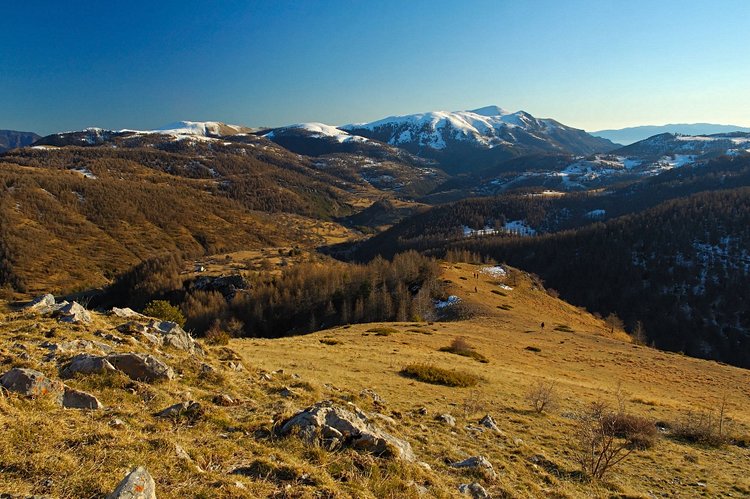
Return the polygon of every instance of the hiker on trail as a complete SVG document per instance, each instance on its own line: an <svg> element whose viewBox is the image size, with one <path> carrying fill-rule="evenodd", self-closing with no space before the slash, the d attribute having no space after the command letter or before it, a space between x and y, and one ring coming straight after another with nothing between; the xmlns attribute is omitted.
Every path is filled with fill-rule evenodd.
<svg viewBox="0 0 750 499"><path fill-rule="evenodd" d="M545 325L545 324L543 321L541 324L541 329L544 329Z"/></svg>
<svg viewBox="0 0 750 499"><path fill-rule="evenodd" d="M474 290L476 294L478 291L476 285Z"/></svg>

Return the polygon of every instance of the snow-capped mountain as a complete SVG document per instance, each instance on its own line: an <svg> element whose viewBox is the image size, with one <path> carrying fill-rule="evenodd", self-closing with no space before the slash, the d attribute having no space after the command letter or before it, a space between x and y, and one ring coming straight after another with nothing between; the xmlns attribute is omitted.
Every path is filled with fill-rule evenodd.
<svg viewBox="0 0 750 499"><path fill-rule="evenodd" d="M58 133L41 138L34 143L35 146L90 146L116 142L126 142L131 146L136 146L141 143L151 142L190 141L217 141L226 137L238 137L253 133L258 130L238 125L232 125L219 122L212 122L178 121L153 130L133 130L129 129L117 130L111 130L95 127L90 127L83 130Z"/></svg>
<svg viewBox="0 0 750 499"><path fill-rule="evenodd" d="M353 142L367 142L368 138L350 134L345 131L330 125L315 122L313 123L301 123L271 130L270 132L263 134L263 136L271 140L278 139L284 137L298 136L319 139L331 139L336 142L340 143Z"/></svg>
<svg viewBox="0 0 750 499"><path fill-rule="evenodd" d="M750 132L750 128L733 125L728 125L704 123L695 123L691 124L683 124L649 125L596 131L591 133L591 135L608 139L616 143L627 145L643 140L656 135L667 133L689 135L701 135L724 134L738 131L741 132Z"/></svg>
<svg viewBox="0 0 750 499"><path fill-rule="evenodd" d="M488 106L479 109L453 112L438 111L402 116L394 116L369 123L349 124L339 128L347 132L394 145L421 156L437 159L448 171L469 171L495 164L499 161L526 154L547 153L589 154L597 152L606 152L616 148L615 144L605 139L594 137L581 130L569 127L551 119L539 119L523 111L509 112L496 106Z"/></svg>
<svg viewBox="0 0 750 499"><path fill-rule="evenodd" d="M699 157L746 154L750 152L750 133L738 132L732 133L694 136L665 133L648 138L617 150L616 155L635 156L647 159L654 159L668 155L688 155Z"/></svg>
<svg viewBox="0 0 750 499"><path fill-rule="evenodd" d="M141 133L156 133L176 135L213 136L229 136L244 133L249 133L255 130L239 125L234 125L210 121L206 122L180 121L152 130Z"/></svg>

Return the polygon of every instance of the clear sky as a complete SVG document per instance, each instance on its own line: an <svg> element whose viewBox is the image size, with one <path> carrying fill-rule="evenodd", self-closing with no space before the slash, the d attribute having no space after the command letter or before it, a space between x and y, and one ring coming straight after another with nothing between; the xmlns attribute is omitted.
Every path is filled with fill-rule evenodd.
<svg viewBox="0 0 750 499"><path fill-rule="evenodd" d="M587 130L679 122L710 122L750 126L750 0L730 0L589 0L456 0L140 1L114 2L25 0L4 2L0 9L0 127L46 133L90 127L149 129L178 120L213 120L255 126L317 121L336 125L431 110L461 110L495 104L512 111L523 109L539 117L549 117Z"/></svg>

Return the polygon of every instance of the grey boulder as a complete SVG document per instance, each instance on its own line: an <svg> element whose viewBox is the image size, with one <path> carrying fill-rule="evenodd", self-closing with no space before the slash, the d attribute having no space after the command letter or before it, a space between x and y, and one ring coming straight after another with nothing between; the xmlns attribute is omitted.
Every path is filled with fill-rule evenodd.
<svg viewBox="0 0 750 499"><path fill-rule="evenodd" d="M138 467L132 471L120 482L116 488L108 497L108 499L156 499L155 487L155 483L153 479L146 469L142 467Z"/></svg>
<svg viewBox="0 0 750 499"><path fill-rule="evenodd" d="M102 374L108 372L114 371L115 367L108 361L106 357L96 356L88 354L77 354L61 371L61 376L65 378L72 377L75 373L88 374Z"/></svg>
<svg viewBox="0 0 750 499"><path fill-rule="evenodd" d="M474 499L490 499L491 496L488 493L479 483L475 482L469 484L463 484L459 486L459 493L466 495L470 495Z"/></svg>
<svg viewBox="0 0 750 499"><path fill-rule="evenodd" d="M66 387L63 395L62 404L64 408L87 409L97 410L104 408L100 401L94 396L86 392L77 390L67 387Z"/></svg>
<svg viewBox="0 0 750 499"><path fill-rule="evenodd" d="M75 301L66 304L58 309L58 321L77 324L78 323L89 323L92 321L90 313L82 306Z"/></svg>
<svg viewBox="0 0 750 499"><path fill-rule="evenodd" d="M344 446L368 452L378 456L394 457L406 461L414 461L415 457L409 443L394 436L372 425L366 415L353 405L345 407L339 406L330 401L322 401L299 412L284 422L279 431L283 435L288 435L296 431L304 438L311 440L320 439L330 446Z"/></svg>
<svg viewBox="0 0 750 499"><path fill-rule="evenodd" d="M459 462L452 463L451 466L455 468L468 468L484 472L493 477L495 476L495 472L493 466L487 458L483 456L474 456Z"/></svg>
<svg viewBox="0 0 750 499"><path fill-rule="evenodd" d="M139 381L152 382L174 379L175 375L174 371L166 364L152 355L133 353L125 353L123 354L113 354L106 357L106 360L116 369L128 375L131 379Z"/></svg>
<svg viewBox="0 0 750 499"><path fill-rule="evenodd" d="M59 404L61 402L64 390L64 386L62 382L48 378L42 373L33 369L23 368L14 368L0 376L0 385L8 391L15 392L28 397L35 397L53 396Z"/></svg>

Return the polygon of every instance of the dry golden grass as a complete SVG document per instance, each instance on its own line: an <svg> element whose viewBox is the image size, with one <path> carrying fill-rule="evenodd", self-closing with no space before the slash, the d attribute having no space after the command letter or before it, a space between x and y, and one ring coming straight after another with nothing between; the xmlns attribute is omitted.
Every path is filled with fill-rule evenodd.
<svg viewBox="0 0 750 499"><path fill-rule="evenodd" d="M111 491L124 472L137 465L145 465L155 478L159 497L419 497L415 484L426 486L434 497L454 497L459 484L478 479L474 472L451 468L447 463L482 454L493 463L498 478L481 482L494 497L692 497L745 496L750 494L746 450L732 444L711 448L661 437L652 448L635 452L600 482L581 480L575 460L575 413L597 401L625 405L628 413L655 421L675 422L690 411L715 410L726 392L729 434L750 435L750 373L745 370L632 345L621 332L612 337L602 322L583 311L552 298L519 274L504 297L493 293L497 280L471 277L478 267L461 264L445 268L446 278L454 282L452 292L468 302L482 303L488 315L461 322L358 324L292 338L232 340L229 346L207 347L208 357L199 359L168 349L156 354L178 370L180 378L163 384L135 383L121 375L75 377L68 384L92 392L108 407L105 411L91 412L59 409L42 400L28 401L13 394L0 398L0 493L49 494L55 497L99 497ZM377 410L396 422L378 419L376 424L410 442L418 459L431 468L382 459L353 451L330 452L295 438L277 438L272 429L296 410L323 399L352 402L365 411ZM56 342L77 338L102 340L92 334L98 329L108 332L118 322L95 314L96 324L80 328L25 316L0 309L0 371L22 364L56 376L57 364L42 360L47 351L38 345L45 340ZM406 365L419 363L470 373L484 380L472 389L422 383L398 374ZM536 414L524 400L529 387L539 381L554 381L560 408L551 414ZM155 419L154 412L187 398L202 403L206 414L194 422ZM438 350L460 335L491 361L487 364ZM489 412L501 431L476 431L478 420ZM226 408L211 403L217 393L230 395L237 403ZM441 413L453 413L458 425L450 428L434 418ZM368 387L384 399L380 406L362 392ZM366 331L379 327L398 331L384 337ZM178 458L176 444L185 450L192 461ZM213 365L217 372L205 375L201 363ZM572 333L553 329L556 324L568 326ZM228 368L241 359L244 371ZM295 394L291 397L280 396L286 386ZM513 307L507 311L495 308L501 303ZM16 344L26 345L27 360ZM124 422L122 428L111 424L116 418Z"/></svg>

